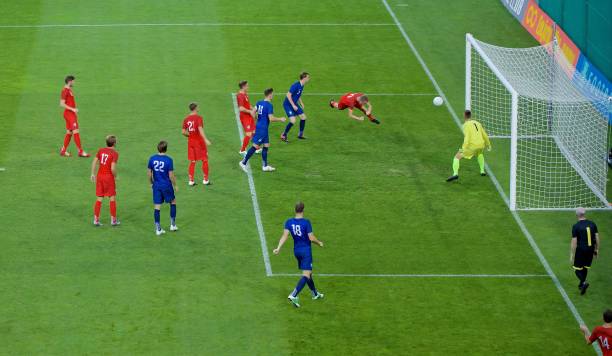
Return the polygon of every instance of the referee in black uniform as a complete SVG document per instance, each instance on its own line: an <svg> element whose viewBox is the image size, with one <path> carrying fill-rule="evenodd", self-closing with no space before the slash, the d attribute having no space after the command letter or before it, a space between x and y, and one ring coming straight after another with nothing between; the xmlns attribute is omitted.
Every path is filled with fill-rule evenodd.
<svg viewBox="0 0 612 356"><path fill-rule="evenodd" d="M586 210L583 208L578 208L576 211L578 222L572 226L572 234L570 260L573 264L573 268L580 282L578 287L582 296L590 285L586 281L588 272L594 256L597 256L599 247L599 237L596 224L585 217Z"/></svg>

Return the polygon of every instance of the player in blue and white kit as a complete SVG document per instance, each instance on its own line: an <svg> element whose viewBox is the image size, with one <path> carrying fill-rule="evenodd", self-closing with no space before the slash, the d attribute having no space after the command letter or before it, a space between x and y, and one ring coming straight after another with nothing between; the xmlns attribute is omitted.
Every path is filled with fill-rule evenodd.
<svg viewBox="0 0 612 356"><path fill-rule="evenodd" d="M299 81L296 81L290 88L286 95L283 105L286 114L290 121L281 135L281 141L288 142L287 136L290 130L295 123L297 115L300 119L300 130L298 135L298 139L306 139L303 134L304 132L306 121L306 116L303 111L304 105L301 98L305 84L310 80L310 75L306 72L302 72L299 77Z"/></svg>
<svg viewBox="0 0 612 356"><path fill-rule="evenodd" d="M173 161L166 153L168 144L166 141L160 141L157 147L159 153L154 155L149 159L148 166L148 176L152 187L154 207L154 218L156 230L156 235L159 236L165 233L160 224L160 210L163 203L170 203L170 231L178 231L175 220L176 218L176 208L175 191L178 191L174 174Z"/></svg>
<svg viewBox="0 0 612 356"><path fill-rule="evenodd" d="M312 276L312 260L311 241L323 248L323 242L317 239L312 231L312 227L310 221L304 218L304 203L298 202L295 207L295 218L288 219L285 224L283 234L279 241L277 248L273 250L273 254L279 254L281 248L288 238L290 233L294 241L294 254L298 263L298 267L302 272L303 276L301 277L292 293L288 297L289 301L296 307L300 307L298 295L305 285L308 285L312 293L312 299L320 299L325 296L317 291Z"/></svg>
<svg viewBox="0 0 612 356"><path fill-rule="evenodd" d="M273 97L273 88L269 88L264 91L264 100L258 101L255 108L257 117L255 132L252 138L252 147L247 152L243 160L239 162L239 165L243 171L247 172L247 163L253 154L262 147L262 157L263 165L262 170L265 172L270 172L275 170L275 168L268 165L267 157L269 146L269 125L271 121L278 121L282 122L287 121L285 117L278 118L273 115L273 107L271 102Z"/></svg>

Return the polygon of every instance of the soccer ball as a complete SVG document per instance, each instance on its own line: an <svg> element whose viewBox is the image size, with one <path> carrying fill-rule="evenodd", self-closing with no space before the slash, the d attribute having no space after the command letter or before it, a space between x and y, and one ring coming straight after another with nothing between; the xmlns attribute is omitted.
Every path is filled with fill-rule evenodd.
<svg viewBox="0 0 612 356"><path fill-rule="evenodd" d="M443 99L440 97L438 96L433 99L433 104L436 106L441 106L443 103Z"/></svg>

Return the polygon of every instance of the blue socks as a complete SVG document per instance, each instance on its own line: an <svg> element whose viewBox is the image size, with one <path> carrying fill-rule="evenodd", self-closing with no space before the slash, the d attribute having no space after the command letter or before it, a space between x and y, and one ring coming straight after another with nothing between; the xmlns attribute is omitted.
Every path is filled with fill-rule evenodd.
<svg viewBox="0 0 612 356"><path fill-rule="evenodd" d="M283 135L284 137L285 135L285 138L294 124L290 122L286 125Z"/></svg>
<svg viewBox="0 0 612 356"><path fill-rule="evenodd" d="M176 213L176 204L171 204L170 207L170 217L171 225L175 225Z"/></svg>
<svg viewBox="0 0 612 356"><path fill-rule="evenodd" d="M256 151L256 148L253 146L251 146L247 152L247 153L245 157L242 162L244 163L242 164L246 164L251 157Z"/></svg>
<svg viewBox="0 0 612 356"><path fill-rule="evenodd" d="M318 292L317 291L313 280L311 275L311 278L307 279L306 283L307 283L311 291L313 296L316 296Z"/></svg>
<svg viewBox="0 0 612 356"><path fill-rule="evenodd" d="M267 166L267 159L268 151L268 147L263 147L262 154L263 167Z"/></svg>
<svg viewBox="0 0 612 356"><path fill-rule="evenodd" d="M297 296L304 287L306 285L308 278L304 276L302 276L302 277L298 282L294 290L291 294L293 297L297 297Z"/></svg>
<svg viewBox="0 0 612 356"><path fill-rule="evenodd" d="M154 209L154 219L157 230L159 230L161 229L160 224L160 210L156 209Z"/></svg>
<svg viewBox="0 0 612 356"><path fill-rule="evenodd" d="M302 137L303 135L303 133L305 128L306 120L300 120L300 127L299 136Z"/></svg>

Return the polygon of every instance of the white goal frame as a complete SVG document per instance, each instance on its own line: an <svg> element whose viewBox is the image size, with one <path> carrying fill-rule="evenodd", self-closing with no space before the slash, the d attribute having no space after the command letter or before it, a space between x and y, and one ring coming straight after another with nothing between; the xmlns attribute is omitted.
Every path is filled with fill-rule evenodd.
<svg viewBox="0 0 612 356"><path fill-rule="evenodd" d="M524 208L517 208L517 163L518 141L519 99L519 93L507 79L470 33L466 33L466 60L465 83L465 108L470 111L472 107L472 53L474 49L511 96L510 139L510 166L509 189L509 207L511 211L522 210L569 210L576 207ZM602 208L589 208L592 209L601 209L610 210L611 207L604 193L599 190L584 171L576 164L572 155L556 137L553 138L560 151L572 167L602 204ZM552 46L557 46L555 42Z"/></svg>

